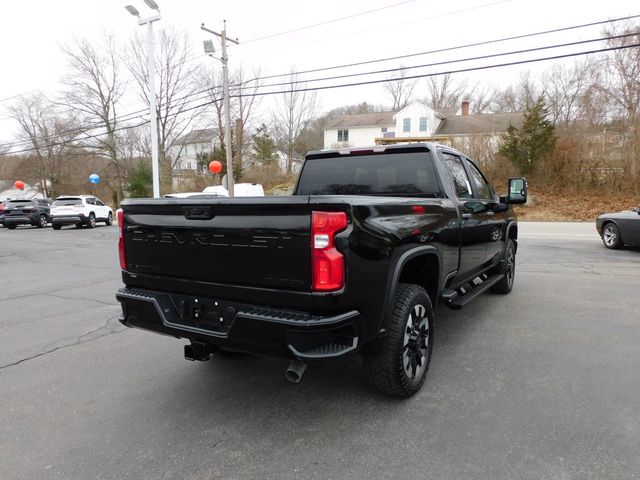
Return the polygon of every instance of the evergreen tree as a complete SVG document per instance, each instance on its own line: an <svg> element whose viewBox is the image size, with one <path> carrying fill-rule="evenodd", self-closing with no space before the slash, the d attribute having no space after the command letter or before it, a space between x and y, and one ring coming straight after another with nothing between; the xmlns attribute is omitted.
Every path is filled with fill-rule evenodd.
<svg viewBox="0 0 640 480"><path fill-rule="evenodd" d="M523 174L529 174L534 170L538 162L549 154L555 146L556 139L555 132L555 127L549 118L549 114L544 101L542 94L532 106L525 111L525 120L521 129L510 126L506 135L502 137L504 142L498 153L509 159L519 170Z"/></svg>
<svg viewBox="0 0 640 480"><path fill-rule="evenodd" d="M252 136L254 144L253 151L254 158L263 165L269 165L277 160L275 152L276 147L274 139L269 135L268 128L264 123L257 128L256 133Z"/></svg>
<svg viewBox="0 0 640 480"><path fill-rule="evenodd" d="M127 190L131 198L142 198L153 197L152 180L152 170L146 163L140 162L131 172L128 177Z"/></svg>

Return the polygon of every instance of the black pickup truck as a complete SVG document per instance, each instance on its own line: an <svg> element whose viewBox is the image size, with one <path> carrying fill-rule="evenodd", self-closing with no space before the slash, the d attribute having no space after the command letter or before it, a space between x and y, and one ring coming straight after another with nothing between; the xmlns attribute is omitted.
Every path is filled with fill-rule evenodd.
<svg viewBox="0 0 640 480"><path fill-rule="evenodd" d="M485 290L508 294L514 281L518 228L510 204L526 202L526 180L510 179L508 196L498 197L475 164L462 153L430 142L391 146L309 152L291 197L126 199L118 212L120 260L125 287L115 295L122 306L122 324L191 340L185 347L185 358L204 361L217 352L234 351L292 359L286 375L290 381L299 382L307 364L358 352L364 354L366 375L374 388L401 397L411 396L423 385L429 365L434 339L434 309L439 302L458 309Z"/></svg>

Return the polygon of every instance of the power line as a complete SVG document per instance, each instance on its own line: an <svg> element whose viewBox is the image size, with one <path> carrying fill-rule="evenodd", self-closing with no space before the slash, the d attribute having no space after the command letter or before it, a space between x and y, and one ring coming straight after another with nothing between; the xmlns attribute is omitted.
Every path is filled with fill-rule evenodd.
<svg viewBox="0 0 640 480"><path fill-rule="evenodd" d="M552 29L543 31L467 44L427 51L397 56L339 65L312 69L302 71L257 77L247 80L245 84L257 81L294 75L301 75L323 71L345 68L408 58L469 48L527 38L568 31L638 18L640 15L629 16ZM84 131L91 127L99 128L103 122L84 125L68 131L62 132L60 134L71 133L78 131ZM122 115L118 120L125 121L145 113L147 109L142 109ZM218 86L195 92L175 100L180 101L190 97L211 92ZM281 86L302 83L301 81L267 85L268 86ZM24 141L16 141L2 146L3 147L29 143ZM380 72L387 72L420 67L404 67L397 69L389 69ZM350 77L355 75L346 75L344 76L328 77L324 80ZM186 59L190 62L205 55L199 55ZM127 85L136 79L132 79L123 84ZM306 81L320 81L320 79L310 79ZM244 88L236 83L234 87ZM15 98L22 95L17 95L9 98ZM438 64L425 65L433 66ZM456 60L460 62L464 60Z"/></svg>
<svg viewBox="0 0 640 480"><path fill-rule="evenodd" d="M405 0L393 4L362 12L313 24L285 31L267 35L243 41L244 44L272 38L313 28L354 18L388 9L415 2L417 0Z"/></svg>
<svg viewBox="0 0 640 480"><path fill-rule="evenodd" d="M293 85L304 83L343 79L347 78L405 71L414 69L423 68L488 59L506 56L517 55L539 51L568 47L603 41L632 37L640 34L640 32L634 32L625 34L578 41L544 46L499 53L483 55L452 60L443 61L417 65L404 66L386 69L325 77L262 85L260 88ZM387 78L386 81L390 81L397 80Z"/></svg>
<svg viewBox="0 0 640 480"><path fill-rule="evenodd" d="M518 61L509 62L484 66L471 67L462 69L403 77L403 79L407 80L432 77L437 76L471 72L503 67L521 65L531 63L568 58L631 48L640 47L640 43L626 45L606 48L558 55ZM389 82L388 78L383 79L324 86L288 90L285 92L281 91L259 92L245 96L260 96L311 91L316 91L376 84ZM231 97L239 97L239 95L234 95Z"/></svg>
<svg viewBox="0 0 640 480"><path fill-rule="evenodd" d="M287 75L294 75L343 68L350 66L369 64L400 58L406 58L433 53L460 49L523 38L586 27L636 18L640 15L634 15L615 19L559 28L551 30L492 40L466 45L460 45L436 50L405 55L383 59L373 60L352 64L321 68L299 72L261 77L256 77L240 84L233 85L239 89L272 87L279 86L298 85L302 83L332 80L368 75L451 64L524 53L553 48L557 48L591 42L620 38L635 35L630 34L606 37L583 41L560 44L536 48L454 60L421 65L404 67L352 74L288 82L251 87L246 87L247 84L264 79L281 77ZM196 97L189 102L201 100L213 94L214 90L221 87L212 87L177 98L176 102ZM59 133L63 134L86 131L91 128L98 128L102 127L102 122L85 125ZM146 108L119 116L119 121L126 121L146 112ZM20 145L27 145L29 141L16 141L0 146L4 148ZM233 95L237 97L241 95Z"/></svg>
<svg viewBox="0 0 640 480"><path fill-rule="evenodd" d="M623 21L640 18L640 15L635 15L571 26L507 37L467 44L463 44L455 46L403 55L339 65L312 69L295 72L296 75L302 75L322 71L346 68L357 66L403 59L438 53L442 53L456 50L488 45L510 41L557 33ZM258 77L254 80L262 80L290 76L291 72L285 73Z"/></svg>
<svg viewBox="0 0 640 480"><path fill-rule="evenodd" d="M640 43L631 44L570 53L524 60L488 65L472 67L435 73L422 74L404 77L406 79L413 79L434 77L448 75L506 67L574 57L594 54L639 47ZM378 79L359 82L354 82L346 84L339 84L307 88L300 88L287 91L289 92L302 92L354 87L388 82L388 79ZM258 92L244 96L251 97L273 95L279 95L283 93L282 91L272 91L268 92ZM210 101L191 107L183 111L174 113L169 117L212 104L214 101ZM148 120L137 125L120 127L114 131L130 128L134 128L149 123ZM10 153L14 154L28 152L38 150L35 148L29 148ZM40 149L63 144L65 142L57 142L41 146ZM88 135L84 138L96 138L107 133L96 135ZM231 95L235 99L241 95Z"/></svg>
<svg viewBox="0 0 640 480"><path fill-rule="evenodd" d="M459 14L482 9L513 1L511 0L498 0L488 3L442 13L408 21L391 24L386 24L380 27L372 28L351 32L341 35L334 35L327 37L294 44L290 44L278 47L279 49L290 48L294 48L306 45L325 42L329 40L336 40L381 30L385 30L401 26L449 16L454 16ZM239 56L255 55L269 50L259 50L245 53L240 53Z"/></svg>

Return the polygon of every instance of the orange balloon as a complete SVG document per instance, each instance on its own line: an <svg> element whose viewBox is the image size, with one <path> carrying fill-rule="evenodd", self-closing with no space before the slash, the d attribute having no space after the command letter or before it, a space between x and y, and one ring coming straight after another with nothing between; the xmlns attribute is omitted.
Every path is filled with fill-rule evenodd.
<svg viewBox="0 0 640 480"><path fill-rule="evenodd" d="M211 173L216 174L220 173L222 170L222 165L220 161L214 160L209 163L209 169Z"/></svg>
<svg viewBox="0 0 640 480"><path fill-rule="evenodd" d="M22 190L25 188L25 184L23 181L19 180L18 180L16 181L15 181L14 185L17 189Z"/></svg>

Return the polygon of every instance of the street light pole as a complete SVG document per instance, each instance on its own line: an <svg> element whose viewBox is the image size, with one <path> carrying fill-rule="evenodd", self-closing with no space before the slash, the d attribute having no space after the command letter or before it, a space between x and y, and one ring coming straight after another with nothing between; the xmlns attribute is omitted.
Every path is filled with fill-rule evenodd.
<svg viewBox="0 0 640 480"><path fill-rule="evenodd" d="M157 3L153 0L144 0L145 4L150 8L156 11L156 14L144 19L141 18L137 9L129 4L125 9L133 15L138 17L138 24L141 26L147 24L147 47L148 63L149 85L150 109L151 143L152 163L152 176L153 194L154 198L160 198L160 184L159 179L160 173L159 168L158 133L155 87L155 71L154 42L153 23L161 19L159 7Z"/></svg>
<svg viewBox="0 0 640 480"><path fill-rule="evenodd" d="M230 105L228 71L228 59L226 45L227 40L235 44L239 44L238 40L229 39L226 34L226 19L221 33L216 32L206 28L203 22L200 28L221 38L222 55L221 59L223 66L223 91L224 101L225 123L225 146L227 170L227 189L230 197L234 197L234 185L232 155L231 132Z"/></svg>

